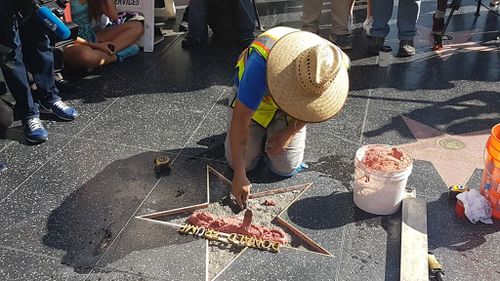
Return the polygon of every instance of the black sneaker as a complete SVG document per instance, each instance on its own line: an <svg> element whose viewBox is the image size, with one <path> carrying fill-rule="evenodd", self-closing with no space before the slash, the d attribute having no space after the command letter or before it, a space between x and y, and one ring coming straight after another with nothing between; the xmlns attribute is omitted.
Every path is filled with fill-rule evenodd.
<svg viewBox="0 0 500 281"><path fill-rule="evenodd" d="M415 49L413 40L401 40L399 46L399 51L398 56L401 57L409 57L414 55L416 51Z"/></svg>
<svg viewBox="0 0 500 281"><path fill-rule="evenodd" d="M329 40L341 49L344 50L351 50L352 48L352 43L350 37L349 39L349 34L343 34L339 35L332 33L329 36Z"/></svg>
<svg viewBox="0 0 500 281"><path fill-rule="evenodd" d="M368 37L369 39L369 43L367 51L369 55L378 55L379 53L380 48L383 47L385 40L385 38L381 37Z"/></svg>
<svg viewBox="0 0 500 281"><path fill-rule="evenodd" d="M182 41L181 46L182 44L182 48L186 49L195 48L200 46L204 44L205 42L200 40L200 39L192 37L193 36L186 36Z"/></svg>

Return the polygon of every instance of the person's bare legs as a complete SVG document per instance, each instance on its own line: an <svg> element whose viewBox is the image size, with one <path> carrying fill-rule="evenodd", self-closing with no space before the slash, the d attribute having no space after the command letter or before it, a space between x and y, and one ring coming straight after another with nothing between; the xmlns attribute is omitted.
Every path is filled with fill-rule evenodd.
<svg viewBox="0 0 500 281"><path fill-rule="evenodd" d="M109 27L96 33L98 42L112 42L115 46L115 52L120 51L128 47L138 40L142 35L144 31L143 23L136 21L132 21L117 25Z"/></svg>
<svg viewBox="0 0 500 281"><path fill-rule="evenodd" d="M93 69L117 61L117 55L109 55L103 52L96 50L84 45L75 44L69 46L64 49L64 59L67 66L71 68L80 68Z"/></svg>

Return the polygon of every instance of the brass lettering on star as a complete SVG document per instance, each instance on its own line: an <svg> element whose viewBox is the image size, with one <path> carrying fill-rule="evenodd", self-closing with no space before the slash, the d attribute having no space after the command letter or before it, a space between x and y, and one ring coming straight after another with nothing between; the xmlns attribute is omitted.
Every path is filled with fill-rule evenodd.
<svg viewBox="0 0 500 281"><path fill-rule="evenodd" d="M193 225L187 224L183 224L177 230L180 234L197 236L209 240L214 240L222 242L226 242L232 244L240 246L244 246L261 250L274 252L277 253L279 252L282 245L281 243L268 240L261 239L250 236L234 233L230 233L227 237L223 238L226 234L222 235L217 231L213 229L209 228L199 227Z"/></svg>

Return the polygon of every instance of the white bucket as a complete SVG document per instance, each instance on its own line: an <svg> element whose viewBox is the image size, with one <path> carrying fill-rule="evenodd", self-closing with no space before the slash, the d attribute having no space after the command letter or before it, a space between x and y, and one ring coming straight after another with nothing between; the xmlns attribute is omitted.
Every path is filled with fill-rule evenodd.
<svg viewBox="0 0 500 281"><path fill-rule="evenodd" d="M413 164L400 171L394 172L377 171L369 168L362 162L366 150L370 147L381 145L365 145L357 150L355 157L355 175L353 187L354 191L353 200L357 207L367 212L378 215L391 215L399 210L408 178L412 170Z"/></svg>

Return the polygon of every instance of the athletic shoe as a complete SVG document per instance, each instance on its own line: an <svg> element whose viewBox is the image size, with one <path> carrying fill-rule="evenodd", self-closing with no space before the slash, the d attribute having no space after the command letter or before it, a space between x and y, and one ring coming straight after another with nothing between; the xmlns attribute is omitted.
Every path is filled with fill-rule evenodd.
<svg viewBox="0 0 500 281"><path fill-rule="evenodd" d="M25 136L27 141L31 143L41 143L47 140L48 138L48 133L43 126L40 119L37 117L33 118L31 118L26 121L24 129Z"/></svg>
<svg viewBox="0 0 500 281"><path fill-rule="evenodd" d="M352 43L349 37L349 34L345 34L337 35L333 33L332 32L329 36L329 40L341 49L344 50L351 50L352 48Z"/></svg>
<svg viewBox="0 0 500 281"><path fill-rule="evenodd" d="M414 46L414 42L411 40L401 40L400 43L399 47L399 51L398 56L401 57L407 57L412 56L414 55L416 51Z"/></svg>
<svg viewBox="0 0 500 281"><path fill-rule="evenodd" d="M39 103L40 107L40 112L47 113L53 113L59 118L63 120L70 121L74 120L79 114L77 110L63 102L63 101L60 100L52 104L45 103L41 102Z"/></svg>
<svg viewBox="0 0 500 281"><path fill-rule="evenodd" d="M442 33L444 29L445 22L444 18L436 18L434 14L433 16L433 20L432 31L434 33Z"/></svg>
<svg viewBox="0 0 500 281"><path fill-rule="evenodd" d="M117 58L118 56L118 61L121 62L122 62L126 59L134 56L138 54L140 49L139 48L136 44L133 44L128 47L116 53Z"/></svg>

